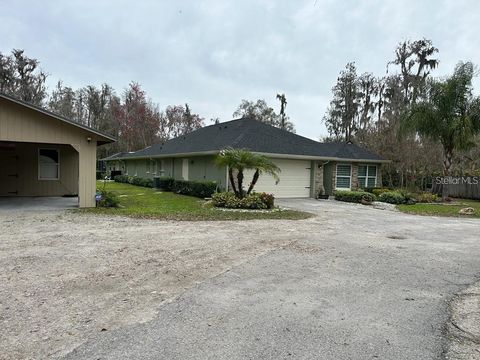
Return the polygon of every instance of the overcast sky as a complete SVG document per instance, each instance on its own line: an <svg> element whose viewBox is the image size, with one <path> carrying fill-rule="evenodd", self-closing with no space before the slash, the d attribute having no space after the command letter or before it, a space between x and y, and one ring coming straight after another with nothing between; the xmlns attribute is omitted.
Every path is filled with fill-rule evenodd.
<svg viewBox="0 0 480 360"><path fill-rule="evenodd" d="M331 89L340 70L350 61L355 61L359 72L372 72L377 75L384 74L387 61L393 59L395 45L401 40L427 37L439 48L440 67L433 74L440 76L450 73L458 60L469 60L480 64L479 29L480 1L450 1L398 1L330 1L322 0L292 1L249 0L235 1L151 1L89 0L27 1L0 0L0 52L7 53L13 48L25 49L28 56L40 59L42 68L50 74L49 83L50 88L60 79L67 85L77 88L89 84L99 85L104 82L113 86L119 94L131 81L139 82L153 101L159 103L161 108L186 102L210 124L209 118L218 117L223 121L230 120L241 99L264 99L278 111L279 103L275 98L276 93L285 92L288 102L286 110L299 134L315 139L327 133L321 121L331 96ZM477 91L480 83L476 78Z"/></svg>

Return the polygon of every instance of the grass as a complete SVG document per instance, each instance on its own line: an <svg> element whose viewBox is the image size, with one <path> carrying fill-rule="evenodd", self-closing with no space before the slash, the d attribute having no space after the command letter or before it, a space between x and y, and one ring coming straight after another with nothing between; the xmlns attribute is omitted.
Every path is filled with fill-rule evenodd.
<svg viewBox="0 0 480 360"><path fill-rule="evenodd" d="M79 209L80 212L109 215L119 215L143 218L148 218L170 220L200 221L205 220L243 220L266 219L298 220L312 217L309 213L291 210L286 210L266 212L257 212L253 211L249 212L225 211L215 208L210 205L204 200L194 197L180 195L170 192L162 192L154 189L141 187L123 183L107 182L105 190L110 191L119 197L120 203L120 207L116 208L101 208ZM96 183L98 188L103 188L104 183L100 181Z"/></svg>
<svg viewBox="0 0 480 360"><path fill-rule="evenodd" d="M423 215L448 216L451 217L475 217L480 218L480 201L460 199L455 199L450 203L418 203L414 205L397 205L397 208L401 211L407 213ZM475 214L469 216L465 215L461 215L457 212L462 208L466 207L471 207L475 209Z"/></svg>

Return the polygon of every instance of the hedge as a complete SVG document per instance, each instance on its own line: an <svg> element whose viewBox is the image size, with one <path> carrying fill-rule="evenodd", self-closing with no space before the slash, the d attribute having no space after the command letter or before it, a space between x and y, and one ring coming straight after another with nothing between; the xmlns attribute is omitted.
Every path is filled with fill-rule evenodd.
<svg viewBox="0 0 480 360"><path fill-rule="evenodd" d="M216 182L210 181L194 181L178 180L174 180L172 184L172 191L176 193L181 194L193 196L202 198L211 197L213 193L217 190L217 186Z"/></svg>
<svg viewBox="0 0 480 360"><path fill-rule="evenodd" d="M170 177L159 177L157 181L158 181L158 188L166 191L172 191L174 180L175 182L174 178Z"/></svg>
<svg viewBox="0 0 480 360"><path fill-rule="evenodd" d="M379 201L388 203L393 204L415 204L417 201L414 195L410 194L410 193L399 190L395 190L397 191L393 191L382 193L379 197Z"/></svg>
<svg viewBox="0 0 480 360"><path fill-rule="evenodd" d="M335 200L340 201L356 203L361 203L363 199L364 201L371 202L376 200L376 196L373 194L368 192L362 191L336 191L335 190L334 195Z"/></svg>
<svg viewBox="0 0 480 360"><path fill-rule="evenodd" d="M126 183L138 186L153 188L153 181L152 179L136 177L132 176L124 175L118 175L114 177L114 182Z"/></svg>
<svg viewBox="0 0 480 360"><path fill-rule="evenodd" d="M212 181L196 181L174 180L173 178L165 177L159 178L159 184L160 188L166 191L171 191L180 194L193 196L202 198L211 197L213 193L217 190L217 184ZM136 177L125 175L117 175L114 179L116 182L132 184L133 185L154 188L154 181L151 179Z"/></svg>

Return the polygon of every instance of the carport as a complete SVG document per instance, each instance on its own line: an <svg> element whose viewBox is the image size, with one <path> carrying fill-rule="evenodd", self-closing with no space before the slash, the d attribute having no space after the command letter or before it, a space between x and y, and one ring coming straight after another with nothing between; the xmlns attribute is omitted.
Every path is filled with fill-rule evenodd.
<svg viewBox="0 0 480 360"><path fill-rule="evenodd" d="M0 195L5 204L5 198L30 197L71 197L78 196L78 207L95 207L96 155L97 146L115 141L115 139L103 133L4 94L0 93Z"/></svg>

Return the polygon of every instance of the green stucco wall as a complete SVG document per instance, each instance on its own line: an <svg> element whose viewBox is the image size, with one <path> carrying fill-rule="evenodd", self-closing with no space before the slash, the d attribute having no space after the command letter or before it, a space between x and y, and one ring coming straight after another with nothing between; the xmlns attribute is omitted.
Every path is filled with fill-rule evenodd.
<svg viewBox="0 0 480 360"><path fill-rule="evenodd" d="M333 183L332 185L333 175L334 163L330 162L326 164L325 164L323 168L323 181L325 193L327 195L333 195Z"/></svg>
<svg viewBox="0 0 480 360"><path fill-rule="evenodd" d="M172 177L178 180L183 179L182 173L183 165L183 158L166 158L164 159L153 159L157 164L157 172L154 174L154 163L151 163L151 171L147 173L147 162L151 159L137 159L125 160L125 170L123 173L132 176L136 176L144 178L152 178L155 176L163 176ZM206 180L211 181L216 181L220 188L225 189L226 181L226 168L218 168L214 163L214 156L196 156L188 158L188 180L193 180L202 181Z"/></svg>

